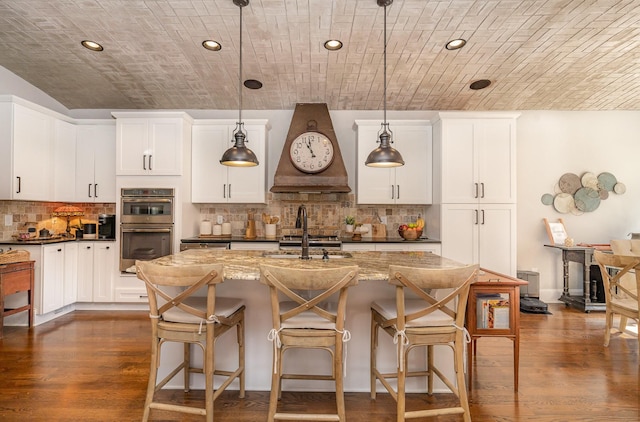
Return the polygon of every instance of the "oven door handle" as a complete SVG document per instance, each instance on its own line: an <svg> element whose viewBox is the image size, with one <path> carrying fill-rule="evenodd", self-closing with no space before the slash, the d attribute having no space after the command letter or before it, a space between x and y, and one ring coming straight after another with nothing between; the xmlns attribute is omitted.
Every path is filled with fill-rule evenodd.
<svg viewBox="0 0 640 422"><path fill-rule="evenodd" d="M170 228L122 228L122 232L125 233L171 233L172 229Z"/></svg>
<svg viewBox="0 0 640 422"><path fill-rule="evenodd" d="M124 198L122 199L123 203L148 203L152 204L153 203L170 203L174 200L173 199L167 198L160 198L155 197L151 198Z"/></svg>

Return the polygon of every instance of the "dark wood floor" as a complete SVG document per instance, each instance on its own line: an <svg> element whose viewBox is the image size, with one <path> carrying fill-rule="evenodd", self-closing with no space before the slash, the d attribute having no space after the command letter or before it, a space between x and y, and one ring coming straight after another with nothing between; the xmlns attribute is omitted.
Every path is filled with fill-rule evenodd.
<svg viewBox="0 0 640 422"><path fill-rule="evenodd" d="M639 421L640 416L638 344L635 338L613 337L609 348L603 348L604 313L586 314L554 304L551 315L522 314L520 376L519 393L513 391L511 342L505 339L479 339L471 396L471 413L474 421ZM145 312L96 312L78 311L29 330L24 327L5 327L4 339L0 340L0 421L135 421L141 418L149 364L149 322ZM235 390L222 395L216 402L216 421L251 422L265 420L268 392L247 392L246 399L238 399ZM395 420L394 401L385 393L373 402L366 393L346 393L347 420L354 422ZM283 406L307 409L311 412L332 407L334 403L333 395L324 393L284 393ZM412 395L407 403L411 407L443 403L450 399L445 395ZM203 420L158 412L152 415L155 421L186 420ZM192 392L186 399L199 399L203 392ZM184 392L165 392L183 400ZM437 421L458 421L462 418L438 418Z"/></svg>

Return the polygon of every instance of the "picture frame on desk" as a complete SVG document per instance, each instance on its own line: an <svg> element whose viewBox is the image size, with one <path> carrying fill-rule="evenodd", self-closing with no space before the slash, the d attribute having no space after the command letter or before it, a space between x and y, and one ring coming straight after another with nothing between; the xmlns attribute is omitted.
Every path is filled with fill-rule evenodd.
<svg viewBox="0 0 640 422"><path fill-rule="evenodd" d="M554 245L564 245L566 240L568 236L564 223L562 219L560 219L556 222L549 222L548 218L543 218L548 236L551 244Z"/></svg>

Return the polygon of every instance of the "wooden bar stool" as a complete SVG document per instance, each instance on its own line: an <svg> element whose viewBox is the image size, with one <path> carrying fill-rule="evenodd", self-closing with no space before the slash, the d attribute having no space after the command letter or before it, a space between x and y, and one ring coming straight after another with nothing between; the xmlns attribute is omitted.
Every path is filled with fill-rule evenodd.
<svg viewBox="0 0 640 422"><path fill-rule="evenodd" d="M349 332L344 328L348 287L357 285L359 266L322 269L295 269L261 264L261 282L269 286L272 309L273 328L269 335L274 345L272 382L268 417L268 421L281 420L300 420L345 421L345 409L343 388L343 345L349 338ZM283 413L277 412L277 405L282 391L282 379L335 380L337 414ZM332 370L330 375L283 373L283 359L286 351L293 348L320 349L326 350L332 355ZM337 295L337 303L329 300ZM289 300L280 301L281 294Z"/></svg>
<svg viewBox="0 0 640 422"><path fill-rule="evenodd" d="M371 308L371 398L376 399L376 380L380 381L397 403L397 421L403 421L407 418L417 418L456 414L463 414L465 422L471 421L464 372L465 313L470 283L474 280L478 269L477 264L454 268L432 269L408 267L389 265L389 283L396 286L396 299L373 301ZM438 376L459 400L459 406L423 410L405 411L405 383L407 377L428 377L428 394L433 394L434 375ZM390 335L397 347L397 370L392 373L381 373L377 368L377 350L379 328ZM434 366L434 348L437 344L453 348L455 381L449 380L440 369ZM409 371L409 352L416 347L427 347L427 367L425 371ZM405 290L410 290L418 299L405 299ZM390 379L397 379L397 390L391 385Z"/></svg>
<svg viewBox="0 0 640 422"><path fill-rule="evenodd" d="M143 417L143 422L148 420L151 408L206 416L206 422L214 422L214 400L237 378L239 382L239 397L244 397L245 382L244 377L244 304L241 299L223 298L216 298L216 285L223 281L223 264L176 266L165 266L146 261L136 261L137 277L144 281L148 292L152 333L151 367ZM194 407L180 404L160 402L154 399L155 394L181 371L184 371L184 388L187 393L190 388L190 374L195 373L205 374L205 407ZM238 345L238 368L231 370L216 370L214 347L216 339L235 327ZM157 383L157 372L160 365L160 349L165 342L178 342L184 344L184 360L162 380ZM202 367L193 367L190 358L192 345L197 345L202 349L204 360ZM222 384L214 392L214 375L224 376ZM193 295L201 288L206 288L206 297Z"/></svg>

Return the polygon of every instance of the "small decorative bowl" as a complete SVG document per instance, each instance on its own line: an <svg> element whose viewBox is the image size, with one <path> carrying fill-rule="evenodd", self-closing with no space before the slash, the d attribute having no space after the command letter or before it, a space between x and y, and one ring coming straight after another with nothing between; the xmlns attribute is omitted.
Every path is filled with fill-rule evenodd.
<svg viewBox="0 0 640 422"><path fill-rule="evenodd" d="M421 237L423 232L422 230L404 230L404 231L399 229L398 232L401 237L406 240L415 240Z"/></svg>

